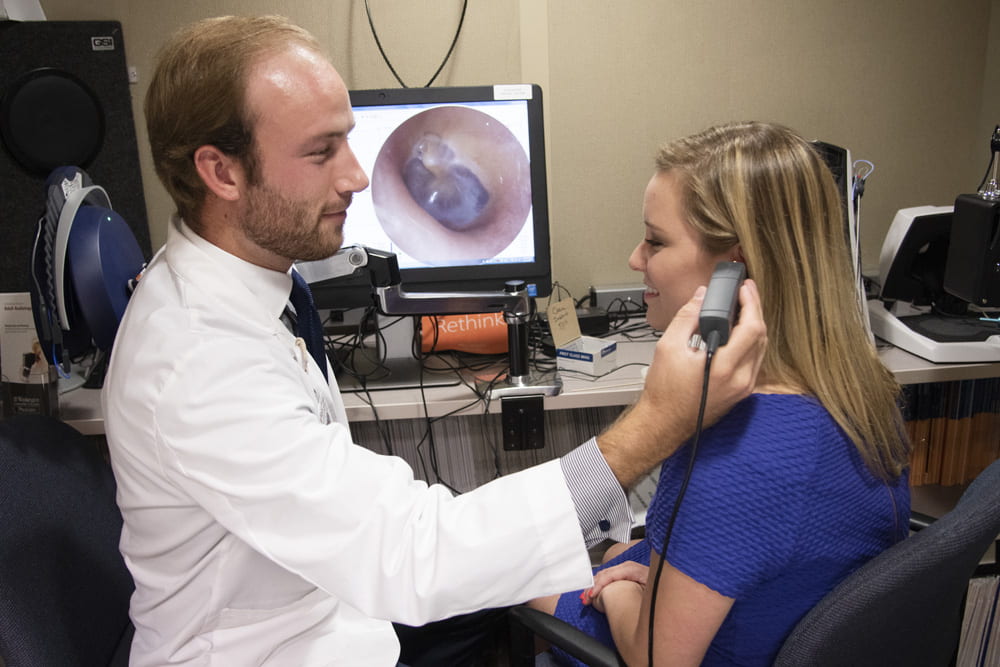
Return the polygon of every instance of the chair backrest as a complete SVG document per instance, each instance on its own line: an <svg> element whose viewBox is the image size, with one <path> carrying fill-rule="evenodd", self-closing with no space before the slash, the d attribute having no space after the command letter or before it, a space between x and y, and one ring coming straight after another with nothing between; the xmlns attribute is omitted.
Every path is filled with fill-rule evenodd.
<svg viewBox="0 0 1000 667"><path fill-rule="evenodd" d="M961 628L964 600L969 580L983 555L1000 532L1000 461L996 461L976 478L954 508L929 526L890 548L855 571L817 604L797 625L784 643L774 664L781 667L802 665L819 666L949 665L956 652Z"/></svg>
<svg viewBox="0 0 1000 667"><path fill-rule="evenodd" d="M0 663L10 667L29 665L34 667L126 664L132 628L128 616L129 599L134 585L118 549L122 520L115 501L115 483L110 467L96 445L65 424L50 417L22 416L0 422Z"/></svg>

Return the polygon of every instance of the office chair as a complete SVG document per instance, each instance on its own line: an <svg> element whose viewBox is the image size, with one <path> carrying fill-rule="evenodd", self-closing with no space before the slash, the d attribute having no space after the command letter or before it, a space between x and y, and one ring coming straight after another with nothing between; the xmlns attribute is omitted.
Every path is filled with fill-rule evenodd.
<svg viewBox="0 0 1000 667"><path fill-rule="evenodd" d="M910 525L916 532L857 569L815 605L796 625L783 644L774 663L775 667L853 667L897 665L943 666L953 664L958 648L968 582L975 573L997 573L996 564L978 568L981 558L1000 533L1000 459L983 471L963 494L956 506L941 518L929 521L916 514ZM514 667L534 664L532 633L594 667L618 667L624 664L614 651L549 615L523 606L511 609L511 654Z"/></svg>
<svg viewBox="0 0 1000 667"><path fill-rule="evenodd" d="M127 609L134 585L118 549L122 520L114 498L116 489L111 469L96 445L55 417L19 416L0 422L0 664L9 667L54 667L127 665L132 632Z"/></svg>

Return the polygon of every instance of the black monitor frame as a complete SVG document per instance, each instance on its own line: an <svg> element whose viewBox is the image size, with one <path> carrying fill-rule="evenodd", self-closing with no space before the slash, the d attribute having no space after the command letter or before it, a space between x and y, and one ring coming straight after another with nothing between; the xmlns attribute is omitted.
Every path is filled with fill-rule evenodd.
<svg viewBox="0 0 1000 667"><path fill-rule="evenodd" d="M490 291L502 290L506 281L516 279L526 281L531 296L544 297L551 293L551 256L542 99L542 92L539 86L532 84L514 85L387 89L350 91L351 103L355 113L356 126L350 135L353 147L365 130L365 114L377 107L414 105L431 106L461 106L509 100L523 100L526 106L528 129L528 153L531 190L531 222L533 229L534 262L482 263L453 266L437 266L416 268L401 266L402 287L409 292ZM345 244L353 243L350 227L361 224L380 224L378 220L361 220L352 206L345 231ZM333 303L319 306L337 307ZM391 247L378 249L392 251ZM355 197L369 196L363 193Z"/></svg>

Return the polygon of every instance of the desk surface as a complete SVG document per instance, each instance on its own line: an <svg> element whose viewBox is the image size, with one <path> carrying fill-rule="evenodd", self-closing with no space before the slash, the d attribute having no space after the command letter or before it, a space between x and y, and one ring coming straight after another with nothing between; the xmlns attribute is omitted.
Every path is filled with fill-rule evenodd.
<svg viewBox="0 0 1000 667"><path fill-rule="evenodd" d="M574 373L562 373L563 389L559 395L545 398L545 409L553 410L629 405L635 401L641 391L643 383L643 369L652 357L654 342L619 341L617 355L618 369L596 381ZM1000 363L935 364L893 347L886 347L879 350L880 357L902 385L995 377L1000 376ZM75 389L60 396L61 418L81 432L89 435L102 434L104 429L99 390ZM375 391L370 393L380 420L418 419L426 416L420 389ZM483 406L466 386L426 388L428 416L438 417L452 413L482 414ZM344 394L348 419L352 421L375 421L373 410L359 393ZM500 412L499 401L491 401L489 412Z"/></svg>

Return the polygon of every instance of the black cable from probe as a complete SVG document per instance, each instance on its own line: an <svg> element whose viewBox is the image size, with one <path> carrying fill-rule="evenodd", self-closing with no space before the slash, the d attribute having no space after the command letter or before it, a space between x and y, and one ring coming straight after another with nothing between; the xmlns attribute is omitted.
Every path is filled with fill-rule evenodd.
<svg viewBox="0 0 1000 667"><path fill-rule="evenodd" d="M695 462L699 442L703 426L704 416L707 400L711 363L715 352L719 346L721 335L718 330L711 330L706 340L706 357L700 402L695 431L691 444L688 465L669 520L660 552L661 557L653 580L648 631L648 667L653 667L655 613L658 589L664 563L667 553L667 549L678 512L685 495Z"/></svg>

